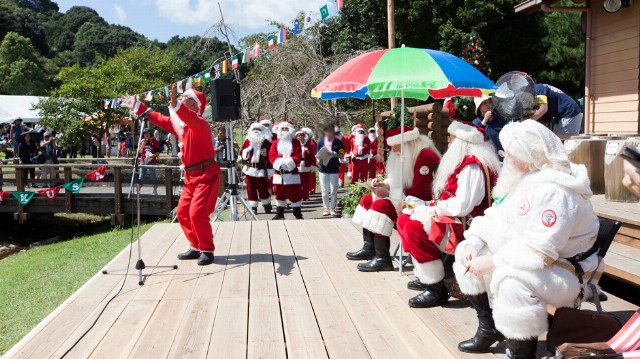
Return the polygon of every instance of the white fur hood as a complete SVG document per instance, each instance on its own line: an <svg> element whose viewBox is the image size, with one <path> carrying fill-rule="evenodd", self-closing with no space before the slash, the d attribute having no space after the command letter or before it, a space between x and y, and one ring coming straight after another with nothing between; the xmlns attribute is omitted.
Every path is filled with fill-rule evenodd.
<svg viewBox="0 0 640 359"><path fill-rule="evenodd" d="M587 169L584 165L571 163L572 174L569 174L549 168L545 168L532 174L526 176L518 187L520 189L527 190L538 186L542 184L552 183L564 188L566 190L585 199L591 198L593 194L590 185L590 181Z"/></svg>

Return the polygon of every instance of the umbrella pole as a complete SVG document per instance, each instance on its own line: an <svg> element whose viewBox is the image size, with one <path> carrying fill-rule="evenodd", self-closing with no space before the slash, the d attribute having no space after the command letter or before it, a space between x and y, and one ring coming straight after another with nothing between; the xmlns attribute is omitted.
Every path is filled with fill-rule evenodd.
<svg viewBox="0 0 640 359"><path fill-rule="evenodd" d="M400 178L401 194L400 200L404 202L404 167L405 163L404 150L404 127L405 105L404 88L401 92L401 152L400 156L401 170ZM402 239L399 244L399 273L402 274L403 272L403 250Z"/></svg>

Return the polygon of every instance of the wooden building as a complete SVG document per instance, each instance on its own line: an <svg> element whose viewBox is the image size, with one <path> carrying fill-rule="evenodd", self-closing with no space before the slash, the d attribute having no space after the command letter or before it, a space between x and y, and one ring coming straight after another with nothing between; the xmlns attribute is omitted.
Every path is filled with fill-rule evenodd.
<svg viewBox="0 0 640 359"><path fill-rule="evenodd" d="M562 11L582 12L585 31L585 108L585 133L640 133L640 1L620 0L622 7L613 13L607 12L604 7L604 0L574 0L575 7L556 7L558 0L526 0L515 7L516 12L533 13L539 11L549 12Z"/></svg>

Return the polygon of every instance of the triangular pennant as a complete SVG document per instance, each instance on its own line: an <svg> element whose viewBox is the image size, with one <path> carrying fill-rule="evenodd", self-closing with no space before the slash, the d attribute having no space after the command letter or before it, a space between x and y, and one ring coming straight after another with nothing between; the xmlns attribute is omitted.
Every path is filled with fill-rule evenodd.
<svg viewBox="0 0 640 359"><path fill-rule="evenodd" d="M111 102L111 99L104 99L103 102L103 107L104 109L108 109Z"/></svg>
<svg viewBox="0 0 640 359"><path fill-rule="evenodd" d="M72 192L73 194L77 194L79 193L82 186L85 178L84 177L80 177L80 178L64 184L61 186L66 190Z"/></svg>
<svg viewBox="0 0 640 359"><path fill-rule="evenodd" d="M178 81L176 85L177 89L176 88L177 93L182 94L184 92L183 88L182 81Z"/></svg>
<svg viewBox="0 0 640 359"><path fill-rule="evenodd" d="M104 165L84 176L86 179L97 182L103 182L105 178L107 165Z"/></svg>
<svg viewBox="0 0 640 359"><path fill-rule="evenodd" d="M0 192L0 204L2 204L11 194L11 192Z"/></svg>
<svg viewBox="0 0 640 359"><path fill-rule="evenodd" d="M147 101L151 101L153 98L153 91L150 91L146 94L145 99Z"/></svg>
<svg viewBox="0 0 640 359"><path fill-rule="evenodd" d="M26 206L34 196L35 192L11 192L12 195L18 200L21 205Z"/></svg>
<svg viewBox="0 0 640 359"><path fill-rule="evenodd" d="M58 186L50 188L44 189L38 191L39 194L47 198L49 201L54 202L58 195L61 189L61 186Z"/></svg>
<svg viewBox="0 0 640 359"><path fill-rule="evenodd" d="M243 58L243 64L249 63L250 61L251 53L251 49L249 48L248 47L245 51Z"/></svg>

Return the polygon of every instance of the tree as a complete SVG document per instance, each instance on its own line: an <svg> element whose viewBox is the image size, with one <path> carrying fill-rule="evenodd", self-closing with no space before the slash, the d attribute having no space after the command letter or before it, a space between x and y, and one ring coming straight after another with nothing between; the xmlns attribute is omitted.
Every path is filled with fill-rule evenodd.
<svg viewBox="0 0 640 359"><path fill-rule="evenodd" d="M113 124L118 123L129 116L128 111L123 108L104 108L102 99L113 99L127 93L134 94L164 86L181 78L187 66L183 60L175 59L171 54L148 48L134 47L129 49L119 51L112 59L100 59L96 65L89 67L83 67L76 65L62 69L56 78L61 84L59 88L53 91L50 99L39 102L38 106L44 125L62 134L62 143L67 146L77 146L88 133L96 133L102 136ZM98 121L84 121L89 115L97 115Z"/></svg>
<svg viewBox="0 0 640 359"><path fill-rule="evenodd" d="M10 32L5 37L0 45L0 93L4 94L19 95L42 95L47 93L47 79L41 63L34 48L28 39L14 32Z"/></svg>

